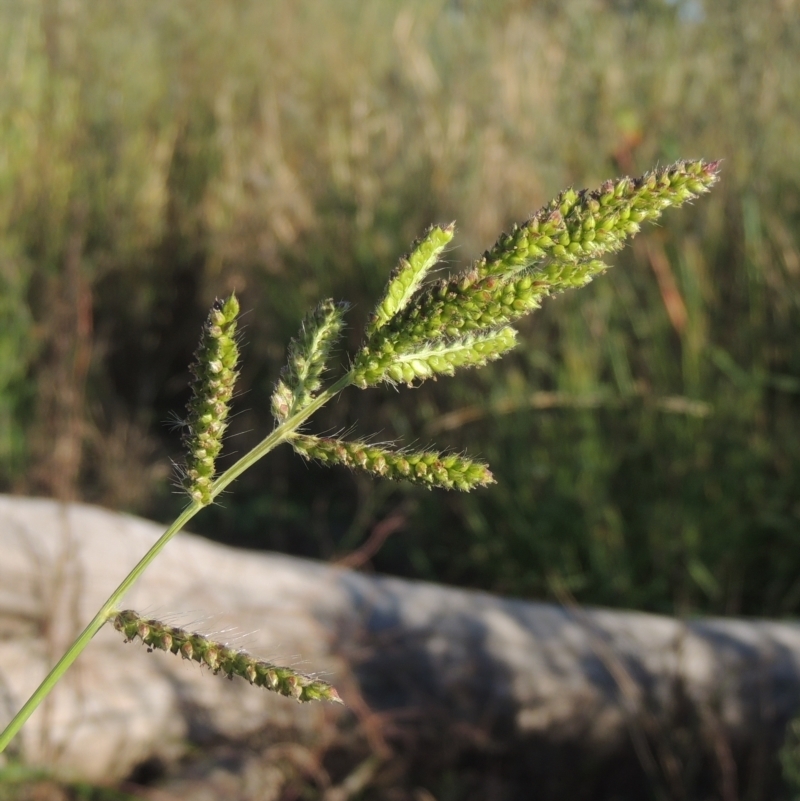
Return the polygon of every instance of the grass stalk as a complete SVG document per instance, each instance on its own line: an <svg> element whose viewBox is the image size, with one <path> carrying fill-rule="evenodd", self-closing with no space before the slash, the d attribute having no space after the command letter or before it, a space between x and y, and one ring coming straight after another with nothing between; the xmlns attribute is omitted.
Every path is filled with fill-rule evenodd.
<svg viewBox="0 0 800 801"><path fill-rule="evenodd" d="M190 504L166 530L113 592L94 617L56 664L0 735L0 754L4 751L31 715L47 696L105 623L119 612L119 607L125 595L174 536L199 512L204 508L204 504L195 501ZM276 428L255 447L219 476L212 485L211 495L214 499L239 476L260 459L282 443L303 424L304 421L352 382L351 374L347 373L329 388L316 397L305 407Z"/></svg>
<svg viewBox="0 0 800 801"><path fill-rule="evenodd" d="M364 389L384 383L414 385L497 359L516 345L517 331L509 324L539 307L539 299L586 283L607 268L597 257L619 250L644 221L655 221L666 207L680 205L709 191L717 180L718 162L682 161L636 178L608 180L593 192L567 190L510 234L503 234L472 268L437 284L425 286L422 281L454 234L454 227L432 228L390 279L386 294L365 331L365 339L347 372L324 391L321 381L331 354L341 337L346 306L326 299L302 324L298 336L290 343L288 364L276 386L271 404L276 423L270 434L217 478L215 474L238 370L237 322L240 309L236 294L212 304L191 369L194 376L183 437L188 457L180 473L191 502L119 585L0 736L0 753L111 616L126 634L175 653L184 645L215 672L241 676L302 700L340 700L334 689L323 683L306 682L296 673L214 644L204 638L119 609L120 601L176 533L248 468L286 440L304 457L343 465L388 478L417 481L425 486L469 491L494 481L487 465L460 456L432 451L391 450L357 440L325 439L299 434L304 422L350 384Z"/></svg>

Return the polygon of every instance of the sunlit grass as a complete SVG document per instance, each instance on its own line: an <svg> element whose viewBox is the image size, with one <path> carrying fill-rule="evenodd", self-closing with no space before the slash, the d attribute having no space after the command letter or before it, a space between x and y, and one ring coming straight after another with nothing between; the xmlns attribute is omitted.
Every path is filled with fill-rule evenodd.
<svg viewBox="0 0 800 801"><path fill-rule="evenodd" d="M282 353L297 318L321 296L355 298L353 341L399 253L430 223L458 220L460 247L447 255L452 265L466 264L492 243L498 229L527 216L569 182L582 187L682 157L723 158L723 180L716 194L690 214L676 215L624 253L607 280L551 304L526 324L527 349L515 364L461 389L425 388L390 413L383 401L358 398L331 411L329 423L404 434L412 415L435 431L441 410L472 409L448 429L453 446L479 451L496 467L498 487L463 501L413 500L428 505L377 557L381 568L534 596L548 594L548 574L558 574L582 600L665 609L789 613L800 608L797 487L800 483L800 356L795 345L800 324L800 89L795 75L800 32L789 3L726 2L686 15L680 3L543 2L285 2L133 1L104 5L13 0L0 6L0 466L4 487L75 497L156 514L167 463L160 425L170 409L181 408L180 386L157 389L187 360L203 310L214 296L236 289L245 307L252 360L275 369L247 376L238 431L262 430ZM260 527L269 508L275 546L326 556L365 533L378 517L405 501L342 478L335 484L272 480L284 466L260 476L230 526ZM528 401L538 392L559 400L542 409ZM130 354L124 375L110 367L121 351Z"/></svg>

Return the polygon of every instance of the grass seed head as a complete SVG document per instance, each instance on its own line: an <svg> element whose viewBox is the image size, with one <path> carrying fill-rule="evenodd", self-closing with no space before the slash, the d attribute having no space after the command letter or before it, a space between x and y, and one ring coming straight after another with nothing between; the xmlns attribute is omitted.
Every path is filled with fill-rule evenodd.
<svg viewBox="0 0 800 801"><path fill-rule="evenodd" d="M257 659L244 650L235 650L222 643L215 642L202 635L169 625L155 619L145 619L133 610L123 610L113 618L113 627L125 635L126 642L132 641L137 637L151 650L165 650L199 662L207 667L215 674L221 673L229 678L240 676L249 682L302 702L324 700L343 703L335 689L328 683L288 667L279 666Z"/></svg>
<svg viewBox="0 0 800 801"><path fill-rule="evenodd" d="M183 440L188 453L185 467L182 472L184 487L194 501L203 505L212 503L211 490L215 474L215 461L222 447L222 440L227 424L228 411L238 373L237 368L239 354L236 333L239 304L233 293L228 299L215 301L205 324L191 369L193 377L191 385L192 396L187 406L188 415Z"/></svg>

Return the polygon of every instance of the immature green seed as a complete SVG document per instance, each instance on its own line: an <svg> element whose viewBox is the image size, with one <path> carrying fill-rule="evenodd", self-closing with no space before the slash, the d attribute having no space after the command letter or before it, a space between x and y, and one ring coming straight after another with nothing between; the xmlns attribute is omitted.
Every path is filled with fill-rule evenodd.
<svg viewBox="0 0 800 801"><path fill-rule="evenodd" d="M236 369L239 357L236 332L239 304L233 293L228 299L215 301L206 321L191 369L193 379L191 384L192 396L187 406L188 416L183 440L188 452L183 481L184 487L195 502L206 505L212 502L211 489L215 473L215 460L221 449L230 402L238 373Z"/></svg>

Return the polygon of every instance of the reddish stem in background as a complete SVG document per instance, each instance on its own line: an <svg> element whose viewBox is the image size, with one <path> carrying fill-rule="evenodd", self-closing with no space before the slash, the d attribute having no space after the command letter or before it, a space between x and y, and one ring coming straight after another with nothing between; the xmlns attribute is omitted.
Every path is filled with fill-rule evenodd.
<svg viewBox="0 0 800 801"><path fill-rule="evenodd" d="M356 569L361 567L376 555L387 539L391 535L405 526L407 522L406 514L396 513L376 524L365 542L358 548L347 555L335 561L334 565Z"/></svg>

